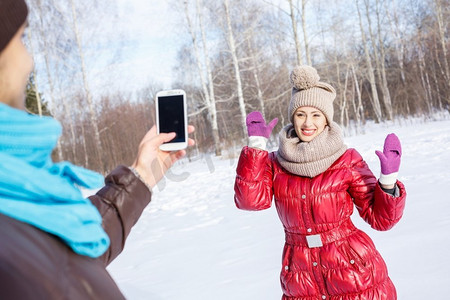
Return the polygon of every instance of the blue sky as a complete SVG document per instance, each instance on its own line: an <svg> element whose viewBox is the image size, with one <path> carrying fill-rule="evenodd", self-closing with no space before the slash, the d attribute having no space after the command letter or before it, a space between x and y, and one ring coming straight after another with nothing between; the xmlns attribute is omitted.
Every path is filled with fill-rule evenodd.
<svg viewBox="0 0 450 300"><path fill-rule="evenodd" d="M118 18L103 16L98 22L96 15L83 29L83 46L85 51L93 51L90 55L86 55L86 65L88 69L88 82L95 94L103 94L104 90L129 92L133 92L154 84L163 89L179 88L172 86L172 81L181 70L177 70L176 65L177 53L183 43L188 42L189 36L185 27L184 13L177 12L175 6L184 4L179 0L168 1L154 0L118 0L114 2L117 7ZM274 0L270 2L282 5L286 11L287 0ZM310 12L308 17L312 25L315 21L313 17L314 12ZM37 66L44 64L36 56ZM310 32L310 37L314 36L314 30ZM97 27L92 30L92 26ZM118 52L119 56L114 55ZM44 82L41 86L45 86Z"/></svg>
<svg viewBox="0 0 450 300"><path fill-rule="evenodd" d="M172 72L175 65L176 54L181 42L180 34L176 32L176 25L178 21L175 13L171 10L167 1L118 0L119 12L120 18L123 23L119 25L125 29L127 33L126 45L123 50L123 62L121 65L125 71L127 68L127 75L130 87L134 85L139 85L154 81L162 83L164 88L171 88L170 85L174 76Z"/></svg>
<svg viewBox="0 0 450 300"><path fill-rule="evenodd" d="M166 1L150 0L116 0L115 4L117 9L104 9L103 16L87 11L82 11L87 23L79 22L78 26L80 30L88 78L88 84L95 97L103 95L109 91L114 92L134 93L151 84L157 83L158 87L165 89L173 88L171 84L175 76L173 70L175 66L177 52L186 36L181 20ZM44 57L45 54L34 41L34 45L28 44L29 48L33 55L38 76L38 85L45 95L49 94L49 86ZM60 76L59 81L69 80L72 85L74 80L81 80L81 75L77 79ZM71 26L69 15L67 26ZM56 59L55 63L64 64ZM111 12L118 15L116 18ZM62 8L67 9L62 3ZM60 88L65 88L63 83Z"/></svg>

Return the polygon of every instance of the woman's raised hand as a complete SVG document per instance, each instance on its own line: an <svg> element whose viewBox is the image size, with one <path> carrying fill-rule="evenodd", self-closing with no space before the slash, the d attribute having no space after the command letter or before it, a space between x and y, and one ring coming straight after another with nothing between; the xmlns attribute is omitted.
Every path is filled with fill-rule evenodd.
<svg viewBox="0 0 450 300"><path fill-rule="evenodd" d="M268 124L267 125L260 111L254 111L247 115L246 122L248 134L250 136L261 136L266 138L269 139L271 133L278 121L278 117L274 119Z"/></svg>
<svg viewBox="0 0 450 300"><path fill-rule="evenodd" d="M375 153L379 157L381 166L381 175L379 180L382 185L392 187L396 182L400 165L402 152L400 140L398 138L393 132L386 137L383 149L383 152L377 150Z"/></svg>

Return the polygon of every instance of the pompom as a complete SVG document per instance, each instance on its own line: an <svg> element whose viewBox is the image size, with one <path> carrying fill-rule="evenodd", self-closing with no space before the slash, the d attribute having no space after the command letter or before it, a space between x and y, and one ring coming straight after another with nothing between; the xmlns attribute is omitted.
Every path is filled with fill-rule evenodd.
<svg viewBox="0 0 450 300"><path fill-rule="evenodd" d="M309 66L303 65L305 66L298 66L293 69L290 75L290 82L293 87L298 90L303 90L311 88L315 86L319 82L320 78L318 74L316 69L310 66Z"/></svg>

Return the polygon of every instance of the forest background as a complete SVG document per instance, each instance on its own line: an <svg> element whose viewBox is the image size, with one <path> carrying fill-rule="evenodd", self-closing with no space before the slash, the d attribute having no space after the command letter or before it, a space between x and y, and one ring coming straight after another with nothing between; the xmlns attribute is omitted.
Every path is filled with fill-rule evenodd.
<svg viewBox="0 0 450 300"><path fill-rule="evenodd" d="M106 174L118 164L131 164L142 136L155 122L154 94L161 89L180 88L187 92L189 120L197 129L194 135L198 145L188 151L188 158L205 155L234 156L246 142L245 116L251 111L260 110L267 120L279 118L275 133L288 123L287 111L291 90L288 77L294 66L305 64L315 66L322 80L331 84L337 89L334 120L341 125L346 135L365 132L365 123L370 120L377 123L414 117L426 119L447 116L450 109L449 31L450 0L243 0L129 1L120 0L108 1L108 5L98 0L34 0L28 2L30 13L25 41L35 60L35 69L30 77L27 89L27 107L34 113L52 115L63 124L63 134L54 153L55 160L67 160ZM149 33L146 40L156 52L148 51L148 55L154 59L131 64L132 53L140 49L146 29ZM139 25L135 14L150 8L162 10L148 17L145 23ZM160 44L151 38L155 28L161 36L173 36L171 43ZM274 145L278 141L274 134L270 141Z"/></svg>

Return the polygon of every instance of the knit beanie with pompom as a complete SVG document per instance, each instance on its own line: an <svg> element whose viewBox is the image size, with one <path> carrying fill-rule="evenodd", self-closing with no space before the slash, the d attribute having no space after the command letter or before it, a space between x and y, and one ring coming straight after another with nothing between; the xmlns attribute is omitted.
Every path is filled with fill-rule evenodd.
<svg viewBox="0 0 450 300"><path fill-rule="evenodd" d="M293 118L296 110L300 107L305 106L309 106L317 108L325 115L328 124L332 124L334 111L333 106L333 102L336 96L336 90L330 85L321 81L316 69L310 66L302 65L304 66L298 66L293 69L290 75L290 82L292 86L292 92L288 112L290 120L293 124Z"/></svg>
<svg viewBox="0 0 450 300"><path fill-rule="evenodd" d="M0 53L4 50L14 36L22 25L26 22L28 11L27 6L24 0L0 0Z"/></svg>

